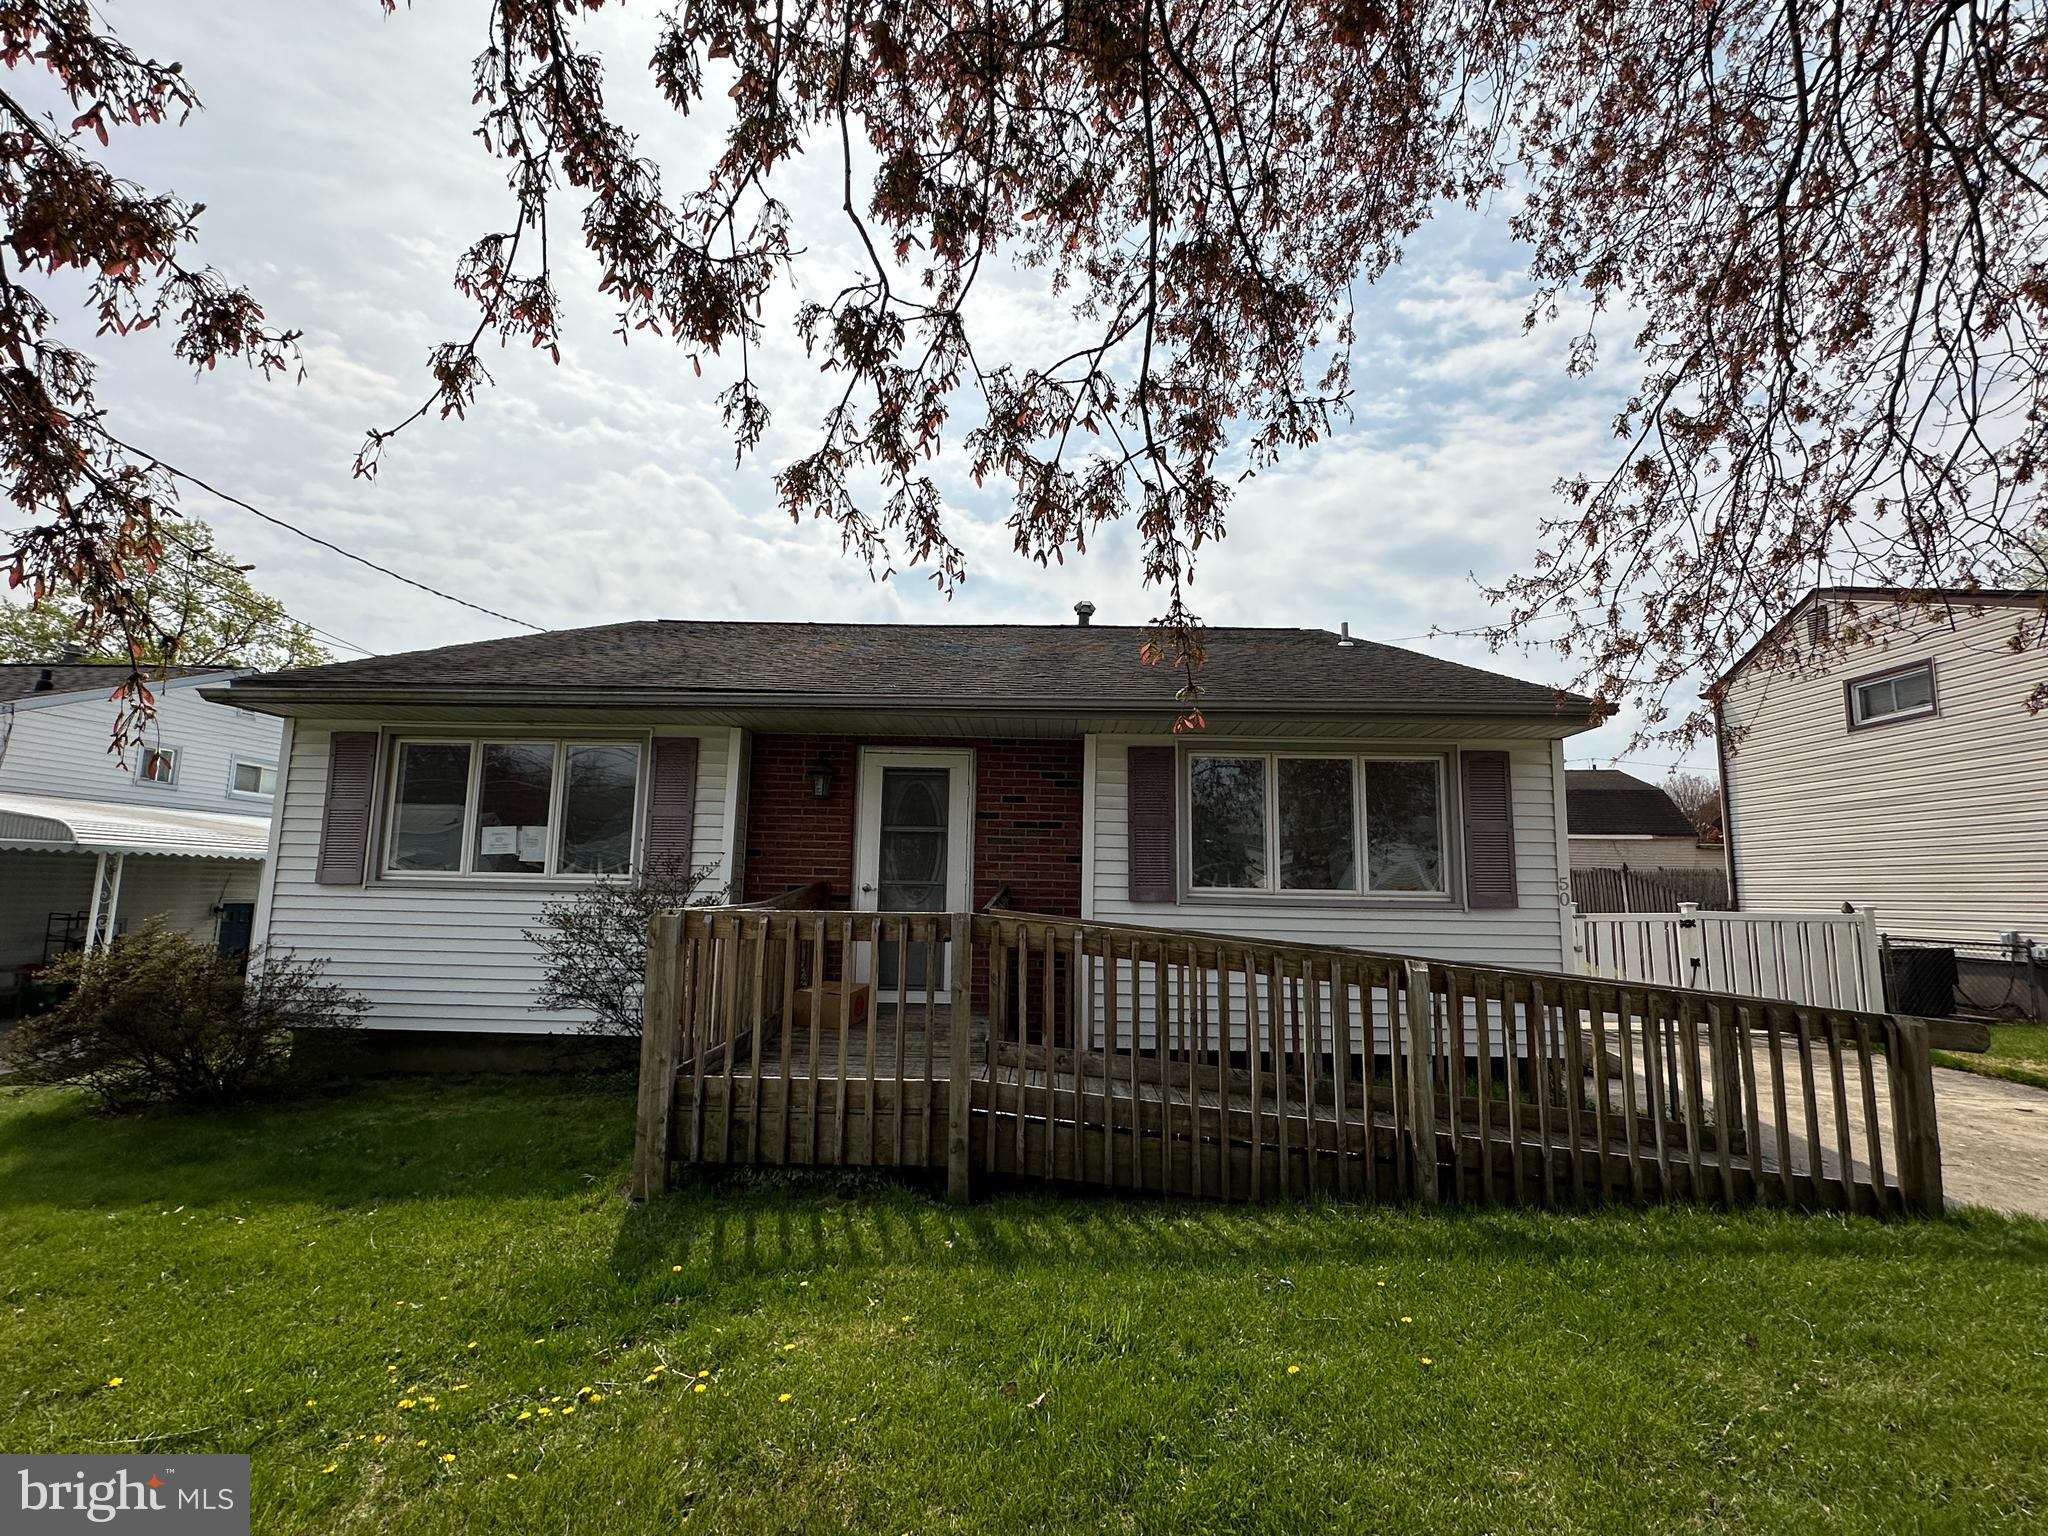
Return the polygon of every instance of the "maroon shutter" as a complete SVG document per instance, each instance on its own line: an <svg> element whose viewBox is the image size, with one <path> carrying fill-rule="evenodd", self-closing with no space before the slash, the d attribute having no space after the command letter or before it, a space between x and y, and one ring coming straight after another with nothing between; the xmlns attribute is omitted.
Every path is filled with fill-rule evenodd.
<svg viewBox="0 0 2048 1536"><path fill-rule="evenodd" d="M688 868L693 855L696 788L700 743L697 737L663 737L654 739L649 778L649 794L643 868L669 863Z"/></svg>
<svg viewBox="0 0 2048 1536"><path fill-rule="evenodd" d="M333 732L331 739L322 827L315 882L324 885L360 885L364 882L371 823L372 801L378 737L375 732Z"/></svg>
<svg viewBox="0 0 2048 1536"><path fill-rule="evenodd" d="M1170 903L1176 900L1176 819L1175 749L1170 746L1134 746L1127 748L1127 853L1128 897L1132 902Z"/></svg>
<svg viewBox="0 0 2048 1536"><path fill-rule="evenodd" d="M1499 751L1475 751L1460 754L1463 812L1466 901L1469 908L1506 908L1518 905L1509 755Z"/></svg>

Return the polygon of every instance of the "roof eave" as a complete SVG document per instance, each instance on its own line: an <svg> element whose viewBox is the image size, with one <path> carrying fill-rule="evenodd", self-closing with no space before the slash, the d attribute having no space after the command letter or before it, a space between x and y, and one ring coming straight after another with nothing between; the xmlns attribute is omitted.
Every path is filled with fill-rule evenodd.
<svg viewBox="0 0 2048 1536"><path fill-rule="evenodd" d="M203 698L263 712L266 706L302 706L312 703L339 708L368 705L433 703L563 708L800 709L840 713L915 710L966 714L1152 713L1172 717L1188 708L1182 701L1100 695L1052 696L930 696L819 694L750 691L589 688L483 688L472 686L298 686L263 683L260 679L202 690ZM1562 693L1547 707L1537 702L1409 701L1377 703L1323 699L1209 699L1196 701L1196 708L1264 715L1407 715L1435 713L1488 718L1563 719L1579 714L1596 725L1593 700Z"/></svg>
<svg viewBox="0 0 2048 1536"><path fill-rule="evenodd" d="M2042 606L2048 602L2041 592L2028 589L1995 588L1978 589L1845 586L1814 586L1799 599L1728 666L1701 689L1701 697L1711 700L1812 603L1821 599L1857 602L1888 602L1902 606L1909 603L1945 603L1957 608L2015 606Z"/></svg>

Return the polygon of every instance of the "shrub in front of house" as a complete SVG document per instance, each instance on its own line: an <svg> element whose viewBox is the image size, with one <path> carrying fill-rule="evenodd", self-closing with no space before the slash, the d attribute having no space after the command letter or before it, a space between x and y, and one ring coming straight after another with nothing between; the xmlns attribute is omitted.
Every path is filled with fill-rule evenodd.
<svg viewBox="0 0 2048 1536"><path fill-rule="evenodd" d="M245 1102L277 1087L286 1075L295 1031L347 1032L358 1027L368 1005L361 997L323 979L324 962L304 962L284 954L263 955L244 972L242 958L153 922L99 950L65 955L43 974L61 998L52 1010L22 1022L8 1044L13 1065L30 1081L79 1083L114 1111L154 1101L208 1109Z"/></svg>
<svg viewBox="0 0 2048 1536"><path fill-rule="evenodd" d="M544 974L534 1006L545 1010L579 1015L572 1027L580 1033L620 1038L640 1035L649 925L656 913L723 900L724 888L709 886L711 867L693 868L679 861L655 861L635 877L601 879L567 899L544 907L540 926L525 933L541 959Z"/></svg>

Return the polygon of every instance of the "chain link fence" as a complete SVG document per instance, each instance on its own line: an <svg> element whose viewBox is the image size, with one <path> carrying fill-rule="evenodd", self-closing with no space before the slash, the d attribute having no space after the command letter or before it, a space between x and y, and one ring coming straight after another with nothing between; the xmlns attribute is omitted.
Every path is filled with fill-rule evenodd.
<svg viewBox="0 0 2048 1536"><path fill-rule="evenodd" d="M1880 943L1888 1006L1895 1012L1930 1017L1965 1015L2004 1020L2048 1020L2048 948L2016 936L1997 941L1972 941L1885 934Z"/></svg>

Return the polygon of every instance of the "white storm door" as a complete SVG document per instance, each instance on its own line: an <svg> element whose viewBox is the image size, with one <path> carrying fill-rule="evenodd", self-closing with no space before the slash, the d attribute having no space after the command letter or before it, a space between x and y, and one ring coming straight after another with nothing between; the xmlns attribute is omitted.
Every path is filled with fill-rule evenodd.
<svg viewBox="0 0 2048 1536"><path fill-rule="evenodd" d="M860 755L854 903L856 910L883 912L964 912L970 909L974 754L970 749L924 750L865 747ZM878 990L922 1000L927 964L924 944L912 944L900 978L897 946L891 944L875 959ZM949 1001L948 961L943 949L938 956L936 1001ZM857 959L858 979L867 980L870 959L863 945Z"/></svg>

